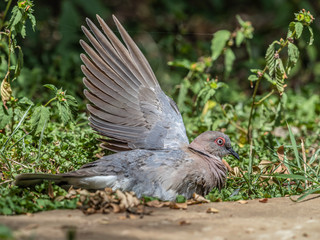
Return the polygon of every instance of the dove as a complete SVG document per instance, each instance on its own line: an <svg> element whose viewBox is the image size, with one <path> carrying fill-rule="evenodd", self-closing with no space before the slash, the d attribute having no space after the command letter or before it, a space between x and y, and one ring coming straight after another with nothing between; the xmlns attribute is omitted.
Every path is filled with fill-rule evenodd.
<svg viewBox="0 0 320 240"><path fill-rule="evenodd" d="M22 187L31 187L46 180L52 181L66 189L70 187L94 190L109 188L135 192L138 197L147 196L157 197L162 200L174 201L179 194L189 199L194 193L205 195L215 188L221 189L224 185L227 173L227 169L222 160L223 157L230 154L239 159L238 154L233 150L230 139L226 134L216 131L207 131L201 134L189 143L182 117L175 102L163 92L154 73L145 57L116 17L112 16L123 42L118 38L101 17L97 16L100 29L89 19L85 19L88 27L82 26L82 30L91 44L80 39L80 43L86 54L79 55L83 63L81 68L84 75L83 82L86 88L84 94L90 103L86 106L90 115L89 124L99 135L103 136L101 147L116 152L86 164L76 171L58 174L45 174L37 173L21 174L16 177L15 184Z"/></svg>

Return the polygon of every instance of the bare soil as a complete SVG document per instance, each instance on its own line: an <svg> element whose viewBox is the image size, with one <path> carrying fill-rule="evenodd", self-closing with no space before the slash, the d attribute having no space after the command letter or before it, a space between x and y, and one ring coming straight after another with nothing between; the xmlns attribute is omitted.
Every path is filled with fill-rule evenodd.
<svg viewBox="0 0 320 240"><path fill-rule="evenodd" d="M287 198L279 198L269 199L265 204L257 200L251 200L244 204L236 202L227 202L211 203L188 206L187 210L178 210L167 208L151 208L152 213L141 218L135 215L128 218L125 213L120 213L84 215L80 210L55 210L30 215L10 216L0 216L0 223L10 227L14 232L14 236L18 239L55 239L67 239L67 234L75 234L75 239L79 240L98 239L195 239L225 240L236 239L278 240L297 239L320 239L320 196L313 196L305 201L296 203ZM218 209L219 213L207 213L208 208Z"/></svg>

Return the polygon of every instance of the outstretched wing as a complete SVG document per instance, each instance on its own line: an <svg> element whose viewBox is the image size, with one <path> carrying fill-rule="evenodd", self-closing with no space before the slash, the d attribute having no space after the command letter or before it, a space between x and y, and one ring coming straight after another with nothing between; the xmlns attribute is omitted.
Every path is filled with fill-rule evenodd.
<svg viewBox="0 0 320 240"><path fill-rule="evenodd" d="M87 88L84 92L87 98L93 104L87 106L90 113L89 121L92 128L101 135L109 138L103 141L102 147L115 151L124 151L132 149L173 149L178 148L184 143L188 143L188 140L180 112L173 100L164 94L147 60L117 19L113 15L113 18L124 42L125 47L103 20L97 15L103 33L95 26L91 20L87 19L86 20L90 30L83 26L82 29L92 46L92 47L81 39L80 44L87 54L81 54L81 58L84 64L82 70L85 76L83 82Z"/></svg>

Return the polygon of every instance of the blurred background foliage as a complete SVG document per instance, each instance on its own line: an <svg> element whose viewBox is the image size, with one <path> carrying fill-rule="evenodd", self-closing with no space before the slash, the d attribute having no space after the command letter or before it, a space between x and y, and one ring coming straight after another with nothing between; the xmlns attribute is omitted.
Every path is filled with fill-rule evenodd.
<svg viewBox="0 0 320 240"><path fill-rule="evenodd" d="M63 1L35 1L34 14L37 20L36 32L32 31L30 22L27 26L28 37L20 41L24 54L24 68L21 75L13 85L16 97L25 96L34 99L45 99L42 84L53 84L68 90L72 95L76 95L83 103L84 98L82 94L83 87L81 80L83 76L80 70L81 63L79 55L82 51L79 44L79 39L84 38L80 26L85 24L85 16L95 20L95 14L99 14L110 26L114 26L112 22L111 14L116 15L145 53L153 68L164 90L170 95L174 95L176 85L180 83L186 73L186 70L168 67L167 62L176 59L188 59L195 62L200 56L210 56L210 46L213 33L221 29L233 30L238 26L235 16L240 15L243 19L251 22L255 30L253 39L251 43L252 55L250 59L244 46L236 50L235 54L237 58L228 81L229 87L235 92L227 95L221 93L220 100L231 104L240 100L243 93L251 94L250 84L247 80L249 73L249 68L257 68L264 63L264 55L267 47L273 40L285 35L288 24L293 18L293 13L304 8L310 10L316 17L320 10L320 1L294 0L289 1L279 0L268 0L252 1L248 0L234 1L212 0L200 1L195 4L191 1L180 0L174 1L165 0L161 1L150 1L146 0L132 1L128 0L116 1L92 0L67 0ZM307 47L301 54L299 63L289 87L296 91L314 91L320 82L319 39L319 20L313 25L316 45ZM222 71L222 61L216 62L218 73ZM303 41L299 41L299 48L307 44ZM4 9L5 3L1 0L0 9ZM308 88L302 88L307 84Z"/></svg>

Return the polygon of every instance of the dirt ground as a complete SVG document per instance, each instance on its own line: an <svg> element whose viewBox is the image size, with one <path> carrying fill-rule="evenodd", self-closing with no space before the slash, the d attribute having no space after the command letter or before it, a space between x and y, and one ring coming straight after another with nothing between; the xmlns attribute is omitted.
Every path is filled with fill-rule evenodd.
<svg viewBox="0 0 320 240"><path fill-rule="evenodd" d="M0 223L10 227L14 232L14 236L18 239L67 239L67 234L75 234L75 239L79 240L98 239L199 239L221 240L242 239L272 240L303 239L320 239L320 196L312 196L308 200L298 203L293 202L288 198L280 198L268 199L267 203L262 203L257 200L251 200L244 204L236 202L228 202L210 203L190 206L185 210L176 210L167 208L152 208L152 214L143 217L135 216L127 219L125 213L84 215L80 210L55 210L30 215L10 216L0 216ZM219 213L207 213L208 208L218 209Z"/></svg>

